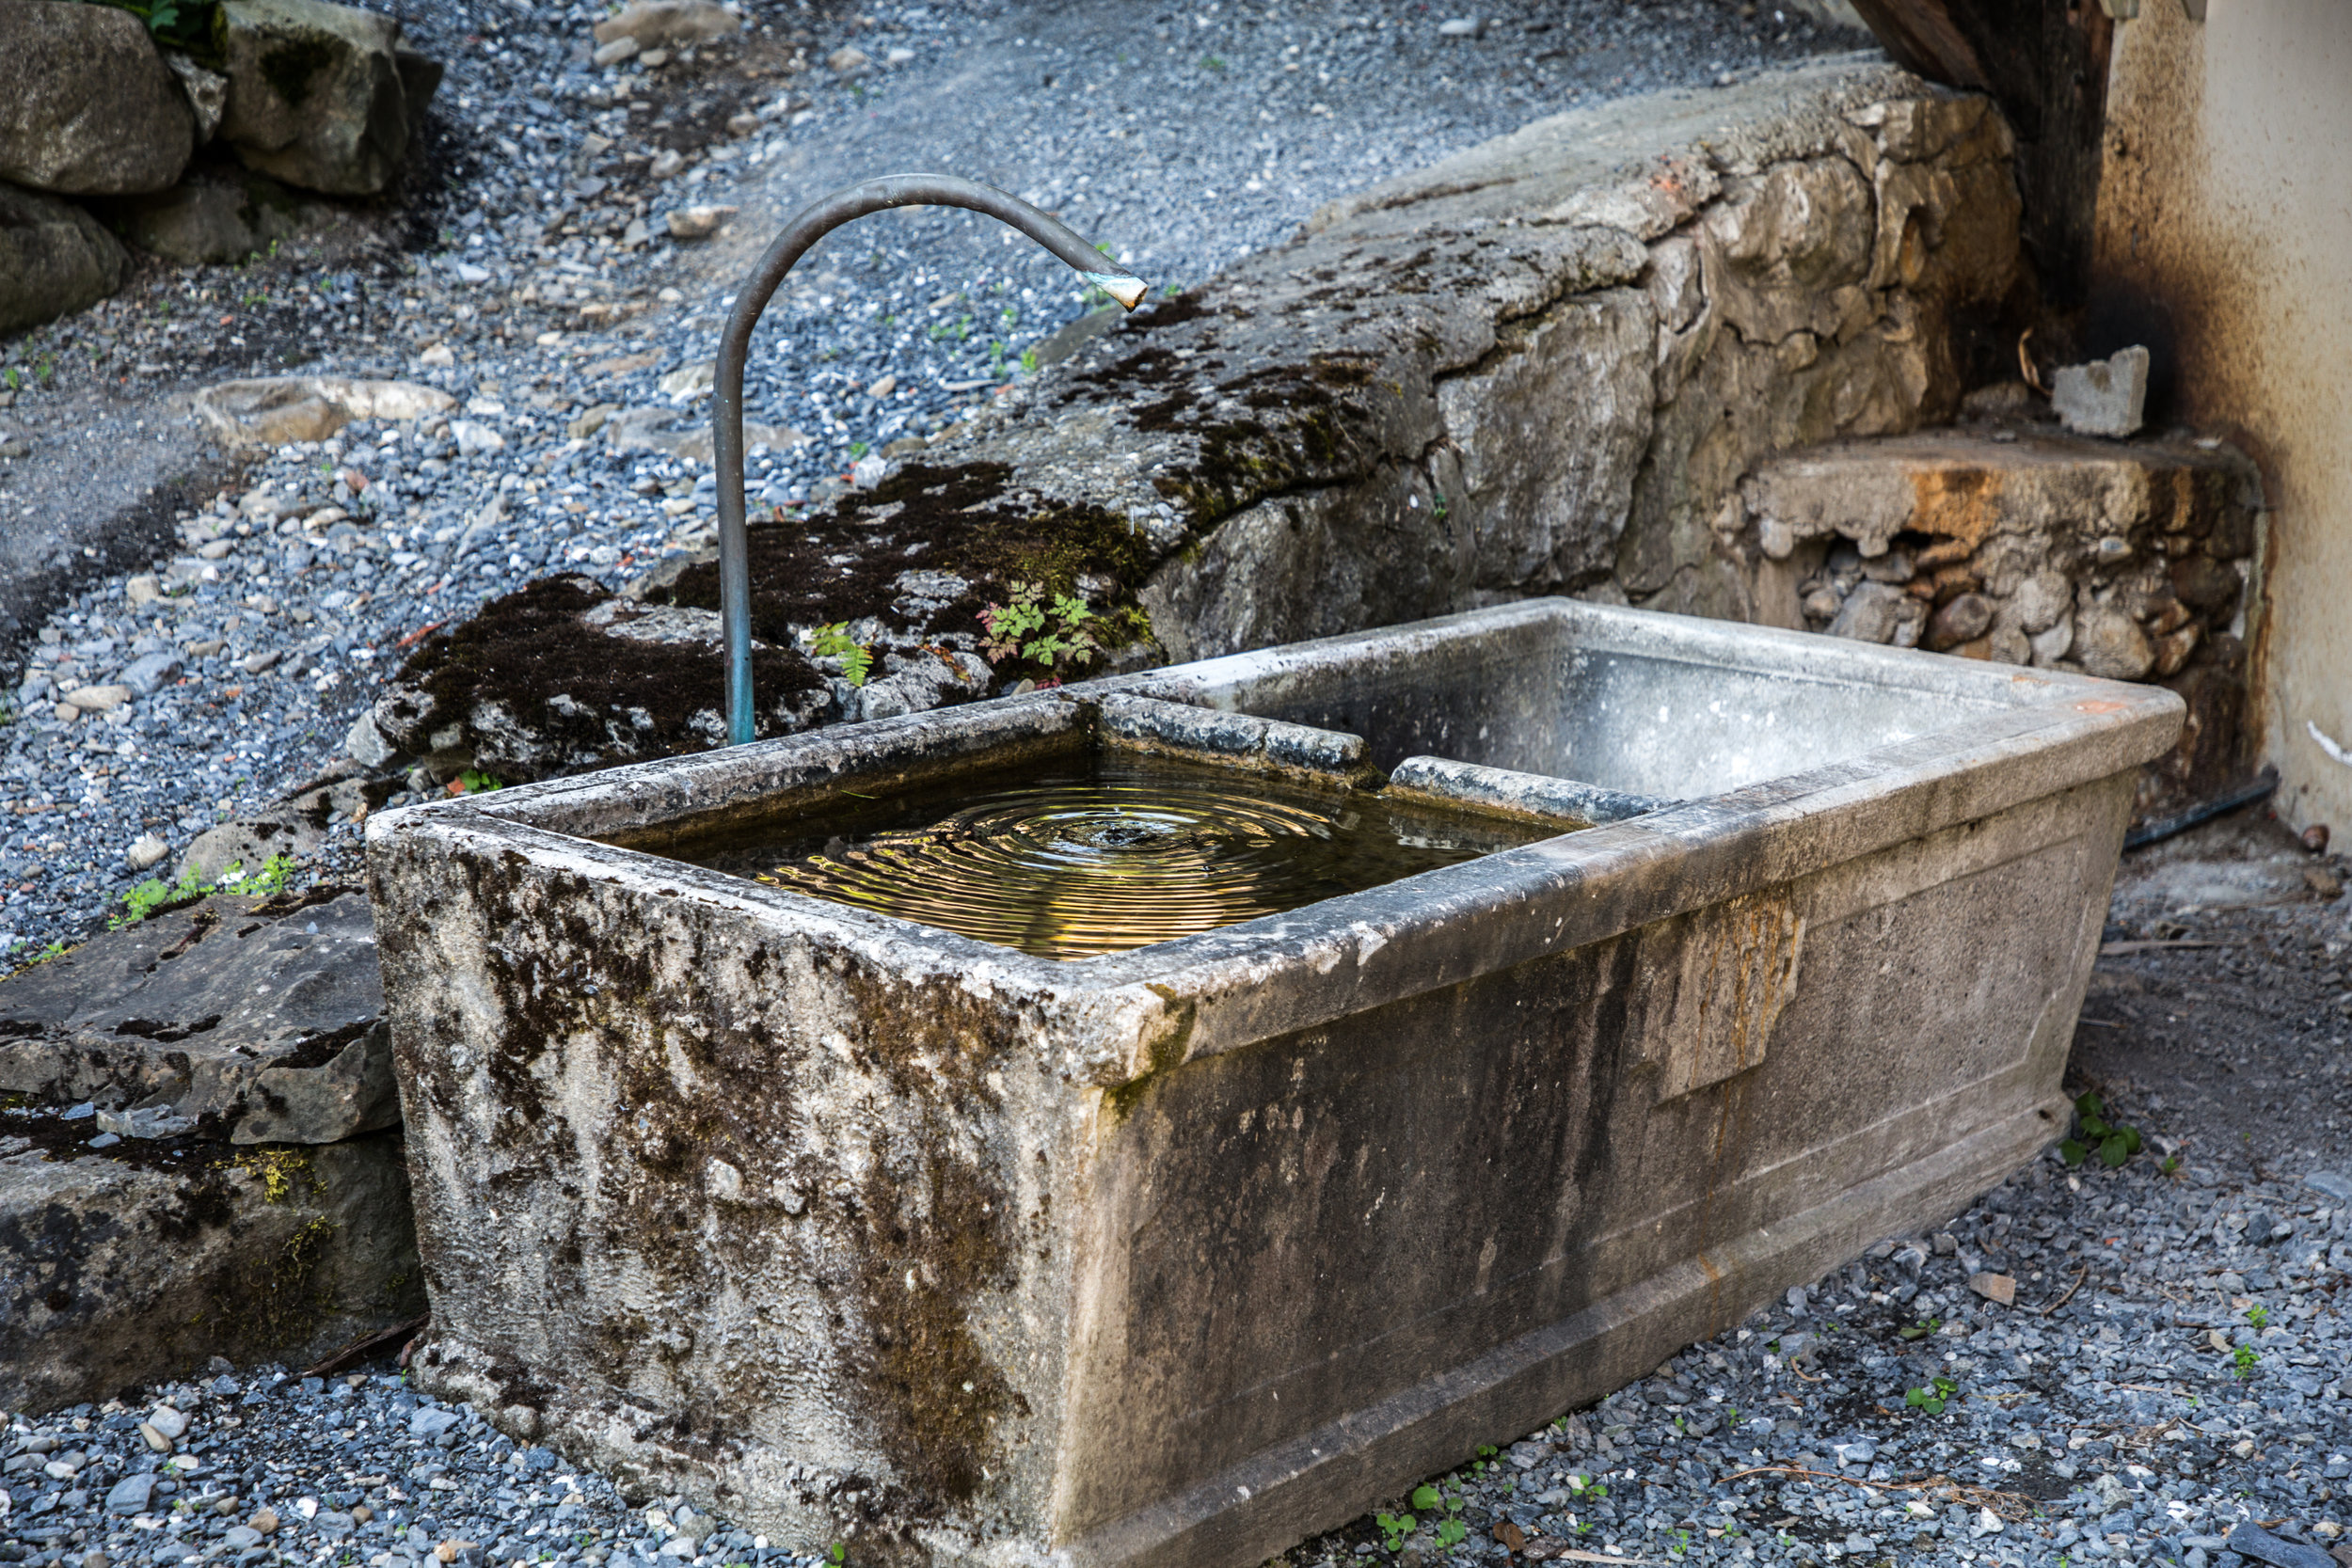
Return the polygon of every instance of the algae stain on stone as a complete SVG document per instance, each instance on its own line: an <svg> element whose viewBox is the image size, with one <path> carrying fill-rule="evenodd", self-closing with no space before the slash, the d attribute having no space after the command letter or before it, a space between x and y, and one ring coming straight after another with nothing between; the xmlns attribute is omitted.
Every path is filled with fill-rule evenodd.
<svg viewBox="0 0 2352 1568"><path fill-rule="evenodd" d="M300 39L284 43L263 53L259 63L262 76L274 93L291 107L300 108L310 99L311 87L319 72L332 65L336 55L330 46L318 39Z"/></svg>
<svg viewBox="0 0 2352 1568"><path fill-rule="evenodd" d="M858 1266L870 1342L865 1358L865 1377L886 1446L918 1495L962 1503L979 1491L982 1468L1001 1447L995 1427L1006 1415L1028 1415L1028 1404L990 1360L970 1325L974 1297L1009 1283L1011 1250L1005 1238L1004 1196L978 1165L933 1151L925 1156L918 1170L895 1178L878 1163L860 1194L869 1234Z"/></svg>

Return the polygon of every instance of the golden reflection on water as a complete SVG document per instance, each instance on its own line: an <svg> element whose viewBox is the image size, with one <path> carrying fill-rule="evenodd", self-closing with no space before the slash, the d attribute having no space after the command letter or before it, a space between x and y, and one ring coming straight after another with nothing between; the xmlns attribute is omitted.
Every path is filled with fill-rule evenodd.
<svg viewBox="0 0 2352 1568"><path fill-rule="evenodd" d="M1200 765L1114 753L1059 764L1045 777L957 791L951 810L910 800L898 817L755 872L760 879L834 901L885 912L1043 957L1071 959L1121 951L1267 915L1442 866L1557 832L1397 806L1380 795L1307 787Z"/></svg>

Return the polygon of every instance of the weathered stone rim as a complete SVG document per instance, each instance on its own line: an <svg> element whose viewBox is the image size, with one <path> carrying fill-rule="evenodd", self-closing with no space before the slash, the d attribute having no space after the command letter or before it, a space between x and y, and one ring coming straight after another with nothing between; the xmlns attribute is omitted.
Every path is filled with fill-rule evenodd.
<svg viewBox="0 0 2352 1568"><path fill-rule="evenodd" d="M724 905L783 937L816 936L887 964L946 974L1022 999L1041 1020L1049 1054L1119 1019L1120 1053L1073 1066L1102 1087L1576 947L1771 885L1800 868L1835 863L2104 779L2162 754L2175 735L2185 705L2169 690L1616 607L1543 599L1012 698L864 723L385 813L366 825L372 852L420 833L466 857L513 853L599 879L624 879ZM600 841L690 816L701 820L787 789L819 791L915 768L935 773L1079 724L1087 699L1126 692L1242 711L1268 680L1359 662L1368 652L1427 656L1505 633L1560 636L1565 649L1749 670L1817 684L1901 691L1980 713L1852 756L1277 915L1080 963L1063 963ZM1419 955L1408 967L1377 958L1391 942ZM2032 770L1993 766L2032 752Z"/></svg>

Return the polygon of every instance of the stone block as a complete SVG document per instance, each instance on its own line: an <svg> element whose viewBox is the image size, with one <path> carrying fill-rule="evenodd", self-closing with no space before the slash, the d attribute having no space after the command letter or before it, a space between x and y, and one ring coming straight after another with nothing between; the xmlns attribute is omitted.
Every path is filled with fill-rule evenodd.
<svg viewBox="0 0 2352 1568"><path fill-rule="evenodd" d="M180 82L194 119L194 141L200 148L212 140L227 109L229 78L208 69L182 52L167 50L165 60Z"/></svg>
<svg viewBox="0 0 2352 1568"><path fill-rule="evenodd" d="M1581 580L1608 568L1619 537L1601 520L1625 518L1650 432L1655 390L1650 351L1658 330L1654 308L1645 293L1621 288L1574 298L1534 321L1505 328L1492 368L1447 380L1438 388L1438 411L1459 451L1457 488L1441 499L1454 526L1470 531L1474 578L1483 588L1541 591Z"/></svg>
<svg viewBox="0 0 2352 1568"><path fill-rule="evenodd" d="M111 1398L129 1386L189 1375L215 1354L246 1365L273 1361L302 1365L358 1338L419 1316L422 1302L402 1143L396 1131L316 1148L235 1148L189 1134L87 1149L93 1123L19 1109L0 1112L0 1267L10 1286L0 1310L0 1406L36 1411ZM136 1497L119 1486L109 1510L135 1512Z"/></svg>
<svg viewBox="0 0 2352 1568"><path fill-rule="evenodd" d="M224 0L220 36L230 87L218 135L248 166L294 186L342 196L372 196L383 188L407 150L413 125L397 49L401 24L390 17L319 0Z"/></svg>
<svg viewBox="0 0 2352 1568"><path fill-rule="evenodd" d="M421 123L431 102L444 78L445 65L414 50L399 46L394 52L395 67L403 87L405 111L412 135Z"/></svg>
<svg viewBox="0 0 2352 1568"><path fill-rule="evenodd" d="M1249 1567L1510 1433L1597 1398L1872 1243L1944 1218L2064 1131L2060 1081L2138 764L2172 744L2182 705L2170 692L1557 599L1553 598L373 815L366 829L434 1324L410 1374L650 1497L676 1492L800 1555L845 1542L850 1560ZM1366 756L1431 790L1464 781L1531 802L1505 771L1651 799L1634 816L1347 895L1117 955L1064 963L711 870L691 845L778 811L798 819L990 761L1031 765L1137 716L1133 697L1200 710L1152 733L1226 759Z"/></svg>
<svg viewBox="0 0 2352 1568"><path fill-rule="evenodd" d="M198 420L216 441L230 450L277 446L303 440L323 440L352 420L409 420L455 408L454 397L419 383L326 376L290 376L232 381L210 387L198 394L193 406Z"/></svg>
<svg viewBox="0 0 2352 1568"><path fill-rule="evenodd" d="M389 1126L397 1119L371 918L365 899L354 891L331 889L263 897L214 895L113 931L0 982L0 1092L54 1108L87 1101L107 1109L165 1106L199 1120L208 1136L242 1142L324 1144Z"/></svg>
<svg viewBox="0 0 2352 1568"><path fill-rule="evenodd" d="M112 195L166 189L179 177L194 148L194 117L175 74L152 44L141 18L119 8L55 0L12 0L0 8L0 180L63 195Z"/></svg>
<svg viewBox="0 0 2352 1568"><path fill-rule="evenodd" d="M2150 352L2142 346L2122 349L2106 359L2058 369L2052 379L2052 405L2062 424L2073 433L2096 436L2125 437L2137 434L2141 426L2150 369Z"/></svg>
<svg viewBox="0 0 2352 1568"><path fill-rule="evenodd" d="M1991 628L1994 606L1981 594L1963 593L1938 609L1931 618L1926 642L1931 650L1940 652L1982 636Z"/></svg>
<svg viewBox="0 0 2352 1568"><path fill-rule="evenodd" d="M1911 429L1947 415L1961 390L1955 333L2005 293L2017 277L2017 209L2008 131L1986 99L1948 93L1853 55L1768 71L1726 88L1659 93L1559 115L1321 208L1296 237L1248 257L1200 288L1071 331L1068 356L870 486L824 497L788 529L753 528L754 595L789 630L867 615L889 656L918 661L927 646L973 655L977 612L1009 585L972 541L1044 517L1100 609L1148 630L1120 658L1189 658L1336 633L1544 592L1614 593L1652 607L1749 619L1758 603L1732 531L1714 526L1757 464L1797 444ZM918 613L828 602L800 548L812 532L861 575L903 568L954 575L973 586L958 603ZM491 685L470 705L495 723L440 711L454 752L495 731L501 752L552 755L575 750L539 691ZM683 455L694 435L635 410L598 432L612 442L655 438ZM716 573L705 569L661 590L673 608L717 610ZM422 666L399 675L393 704L421 708ZM1925 628L1906 615L1887 634L1898 641Z"/></svg>
<svg viewBox="0 0 2352 1568"><path fill-rule="evenodd" d="M1871 580L1857 584L1844 599L1837 613L1826 629L1829 635L1875 643L1892 642L1906 606L1913 602L1901 590Z"/></svg>
<svg viewBox="0 0 2352 1568"><path fill-rule="evenodd" d="M167 192L108 203L108 213L132 245L183 264L239 263L328 220L330 213L321 204L305 201L274 180L233 166L199 166Z"/></svg>
<svg viewBox="0 0 2352 1568"><path fill-rule="evenodd" d="M2141 626L2127 611L2111 603L2092 602L2077 612L2072 655L2087 673L2109 679L2137 680L2149 674L2155 662L2155 655Z"/></svg>
<svg viewBox="0 0 2352 1568"><path fill-rule="evenodd" d="M0 182L0 332L37 325L82 309L112 293L122 282L129 261L120 244L97 220L72 203ZM59 8L100 9L77 5Z"/></svg>

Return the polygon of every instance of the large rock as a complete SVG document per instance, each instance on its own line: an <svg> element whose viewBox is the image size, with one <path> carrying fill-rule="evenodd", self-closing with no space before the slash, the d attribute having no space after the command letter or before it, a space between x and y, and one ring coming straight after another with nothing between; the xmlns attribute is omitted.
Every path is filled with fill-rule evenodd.
<svg viewBox="0 0 2352 1568"><path fill-rule="evenodd" d="M0 1117L0 1408L46 1409L113 1396L127 1386L187 1374L216 1354L245 1364L281 1360L302 1366L362 1337L421 1316L423 1304L402 1139L396 1131L318 1148L233 1148L192 1135L122 1141L100 1152L88 1149L94 1121L14 1110Z"/></svg>
<svg viewBox="0 0 2352 1568"><path fill-rule="evenodd" d="M194 118L183 90L136 16L112 7L58 0L10 0L0 7L0 179L48 191L71 194L124 194L166 189L179 177L195 146Z"/></svg>
<svg viewBox="0 0 2352 1568"><path fill-rule="evenodd" d="M199 423L222 445L230 449L277 446L297 441L324 439L353 420L408 420L455 408L454 397L419 383L326 376L294 376L248 379L219 384L198 394L192 406Z"/></svg>
<svg viewBox="0 0 2352 1568"><path fill-rule="evenodd" d="M332 216L326 204L305 201L278 182L240 166L194 167L170 190L114 202L108 212L124 239L140 249L183 264L242 263L277 242L287 240Z"/></svg>
<svg viewBox="0 0 2352 1568"><path fill-rule="evenodd" d="M121 245L90 215L70 202L0 182L0 332L33 325L87 307L119 288L128 260Z"/></svg>
<svg viewBox="0 0 2352 1568"><path fill-rule="evenodd" d="M356 892L329 889L262 898L217 895L107 934L0 982L0 1093L55 1108L88 1101L103 1109L168 1106L214 1137L237 1142L327 1143L394 1124L399 1116L390 1073L373 929L366 900Z"/></svg>
<svg viewBox="0 0 2352 1568"><path fill-rule="evenodd" d="M250 167L296 186L341 196L370 196L383 189L406 151L413 124L397 48L401 24L394 19L318 0L229 0L220 8L230 97L218 134Z"/></svg>

